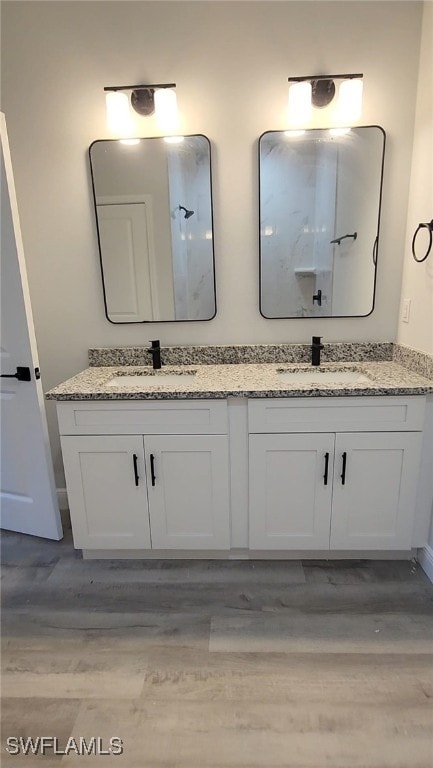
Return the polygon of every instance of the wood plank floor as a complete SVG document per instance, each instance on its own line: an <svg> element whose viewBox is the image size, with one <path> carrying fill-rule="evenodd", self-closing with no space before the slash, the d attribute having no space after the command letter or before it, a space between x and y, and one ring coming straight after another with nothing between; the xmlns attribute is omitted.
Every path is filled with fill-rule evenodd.
<svg viewBox="0 0 433 768"><path fill-rule="evenodd" d="M411 562L335 561L272 562L260 561L84 561L73 549L69 535L60 543L7 533L2 535L2 766L112 766L142 768L433 768L433 588L419 567ZM32 756L7 754L6 739L10 737L53 736L62 750L70 737L100 737L105 750L111 736L123 739L123 755L55 755L52 750Z"/></svg>

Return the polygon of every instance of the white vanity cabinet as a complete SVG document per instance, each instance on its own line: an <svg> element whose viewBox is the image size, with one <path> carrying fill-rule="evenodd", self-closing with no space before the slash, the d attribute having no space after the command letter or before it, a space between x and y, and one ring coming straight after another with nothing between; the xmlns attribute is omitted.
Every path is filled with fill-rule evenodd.
<svg viewBox="0 0 433 768"><path fill-rule="evenodd" d="M251 549L265 550L270 549L328 549L329 537L332 497L332 471L334 444L334 436L327 434L252 434L249 439L250 498L249 509L249 545ZM328 478L324 480L326 469Z"/></svg>
<svg viewBox="0 0 433 768"><path fill-rule="evenodd" d="M333 496L330 538L330 549L357 550L405 550L411 547L421 446L421 433L410 433L392 432L388 433L345 433L336 435L333 487Z"/></svg>
<svg viewBox="0 0 433 768"><path fill-rule="evenodd" d="M84 549L135 549L151 547L147 490L142 437L132 435L62 436L61 440L69 503L75 546Z"/></svg>
<svg viewBox="0 0 433 768"><path fill-rule="evenodd" d="M227 424L227 405L225 401L119 402L71 402L59 404L58 411L67 488L75 546L87 550L167 550L217 550L230 548L229 475Z"/></svg>
<svg viewBox="0 0 433 768"><path fill-rule="evenodd" d="M393 397L297 397L233 399L65 401L57 404L67 488L75 546L91 556L106 556L128 550L133 557L187 557L202 551L203 556L266 557L266 553L289 558L297 553L362 552L410 551L414 543L414 526L425 402L423 396Z"/></svg>
<svg viewBox="0 0 433 768"><path fill-rule="evenodd" d="M424 398L330 398L323 402L303 398L293 402L274 399L265 401L249 401L250 494L249 515L249 544L251 549L266 550L300 550L313 549L328 550L406 550L411 548L420 455L424 406Z"/></svg>
<svg viewBox="0 0 433 768"><path fill-rule="evenodd" d="M224 435L165 435L145 438L148 484L148 491L152 547L158 549L230 549L228 469L228 438Z"/></svg>

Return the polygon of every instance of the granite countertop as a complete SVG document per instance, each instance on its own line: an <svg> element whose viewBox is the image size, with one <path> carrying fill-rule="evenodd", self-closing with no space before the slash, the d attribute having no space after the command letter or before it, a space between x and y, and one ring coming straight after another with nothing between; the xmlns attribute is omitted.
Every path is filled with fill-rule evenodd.
<svg viewBox="0 0 433 768"><path fill-rule="evenodd" d="M307 364L268 363L252 364L185 365L167 365L155 373L150 366L98 366L89 368L49 391L46 395L47 399L61 401L80 400L203 399L226 398L231 396L260 398L271 397L286 397L408 395L419 395L433 393L433 381L394 362L369 362L356 363L344 362L322 364L318 370ZM284 382L278 372L309 372L313 370L320 378L326 371L328 380L319 383L295 382ZM333 382L331 372L362 373L367 381L344 383ZM114 386L109 383L115 377L127 376L136 376L137 382ZM178 374L183 380L164 383L163 378L171 374ZM156 378L158 373L158 383L154 383Z"/></svg>

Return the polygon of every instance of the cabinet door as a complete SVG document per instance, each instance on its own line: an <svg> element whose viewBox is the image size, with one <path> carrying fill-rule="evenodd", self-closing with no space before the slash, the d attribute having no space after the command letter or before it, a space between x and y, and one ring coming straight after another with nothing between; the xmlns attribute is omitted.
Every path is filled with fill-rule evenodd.
<svg viewBox="0 0 433 768"><path fill-rule="evenodd" d="M421 433L355 433L351 434L337 434L336 439L332 519L331 530L331 549L385 549L397 549L406 550L410 548L415 508L417 479L420 455ZM343 461L346 469L343 473Z"/></svg>
<svg viewBox="0 0 433 768"><path fill-rule="evenodd" d="M130 549L151 548L144 459L143 440L141 436L118 436L74 436L62 437L62 449L64 460L67 488L75 547L87 549Z"/></svg>
<svg viewBox="0 0 433 768"><path fill-rule="evenodd" d="M228 474L228 445L226 436L195 435L191 436L167 435L145 438L152 545L154 549L228 549L230 545L229 493Z"/></svg>
<svg viewBox="0 0 433 768"><path fill-rule="evenodd" d="M249 540L251 549L295 549L328 549L329 545L332 487L334 434L277 434L251 435L249 443L250 453L250 521Z"/></svg>

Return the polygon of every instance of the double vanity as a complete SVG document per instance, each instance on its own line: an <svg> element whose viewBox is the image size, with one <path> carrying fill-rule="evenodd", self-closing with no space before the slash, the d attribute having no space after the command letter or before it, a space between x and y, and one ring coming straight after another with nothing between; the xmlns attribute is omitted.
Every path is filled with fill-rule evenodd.
<svg viewBox="0 0 433 768"><path fill-rule="evenodd" d="M422 544L422 526L416 518L416 501L427 395L433 393L433 381L392 361L392 344L352 345L326 345L322 365L312 367L308 345L272 345L261 347L187 347L162 350L163 366L155 371L149 363L148 349L90 350L91 367L49 392L46 398L56 400L74 541L87 557L251 557L342 556L355 552L357 557L409 552Z"/></svg>
<svg viewBox="0 0 433 768"><path fill-rule="evenodd" d="M417 503L427 395L433 392L433 374L422 375L399 363L392 344L322 344L317 336L310 345L161 348L156 340L150 348L90 349L88 369L48 393L47 398L56 400L74 541L87 557L238 557L357 556L405 553L425 544L431 509L421 514ZM374 309L384 157L385 133L379 126L361 126L350 130L267 131L259 138L260 312L267 319L296 318L365 317ZM130 141L96 140L89 149L106 318L112 323L211 320L216 312L210 141L202 134L167 140L163 137Z"/></svg>

